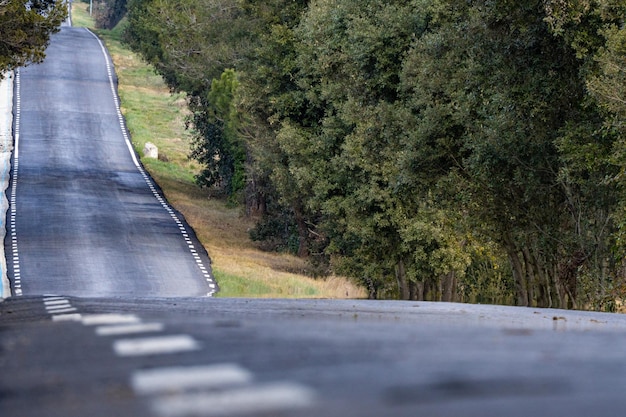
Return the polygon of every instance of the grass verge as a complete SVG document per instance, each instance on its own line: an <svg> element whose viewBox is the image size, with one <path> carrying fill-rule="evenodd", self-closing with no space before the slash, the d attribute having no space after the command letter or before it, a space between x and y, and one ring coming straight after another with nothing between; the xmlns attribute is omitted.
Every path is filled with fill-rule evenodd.
<svg viewBox="0 0 626 417"><path fill-rule="evenodd" d="M209 198L192 180L201 167L188 157L191 135L184 127L184 121L187 114L186 100L184 94L171 94L161 78L136 55L120 42L124 21L113 30L95 30L86 8L86 3L74 2L72 13L74 26L87 26L103 39L112 57L119 81L118 89L123 113L132 137L133 145L140 155L146 141L154 143L165 161L142 158L142 163L162 189L169 202L183 214L212 258L214 275L221 289L219 297L316 298L362 298L366 296L364 289L342 277L331 277L323 279L313 279L296 271L307 271L306 261L290 255L264 252L260 250L249 240L247 231L254 223L241 214L239 209L230 207L223 201Z"/></svg>

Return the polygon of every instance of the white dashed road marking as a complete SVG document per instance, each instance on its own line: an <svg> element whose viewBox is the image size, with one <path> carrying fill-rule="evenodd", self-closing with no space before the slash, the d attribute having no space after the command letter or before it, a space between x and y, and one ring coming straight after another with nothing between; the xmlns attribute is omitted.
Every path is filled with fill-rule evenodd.
<svg viewBox="0 0 626 417"><path fill-rule="evenodd" d="M96 328L96 334L100 336L115 336L122 335L143 333L152 332L158 332L162 331L164 327L162 323L137 323L135 324L126 324L106 326L101 326Z"/></svg>
<svg viewBox="0 0 626 417"><path fill-rule="evenodd" d="M54 315L52 318L53 321L81 321L82 315L77 313L75 314L66 314Z"/></svg>
<svg viewBox="0 0 626 417"><path fill-rule="evenodd" d="M77 311L77 309L70 306L66 306L66 307L49 308L47 309L48 313L57 315L60 314L72 313Z"/></svg>
<svg viewBox="0 0 626 417"><path fill-rule="evenodd" d="M116 340L112 346L116 354L123 357L130 356L138 356L177 353L181 352L199 350L200 346L199 342L190 336L186 335L170 335L157 337L132 339L126 339Z"/></svg>
<svg viewBox="0 0 626 417"><path fill-rule="evenodd" d="M236 364L225 363L209 365L175 366L134 371L130 378L130 383L136 395L147 396L155 417L214 417L234 415L257 415L261 413L282 413L289 410L313 406L315 399L315 391L305 386L291 382L283 382L255 384L253 373ZM114 313L82 315L77 313L71 314L60 314L67 310L77 311L67 298L55 296L48 296L44 298L44 306L52 316L53 321L72 321L79 322L84 326L95 326L95 333L99 336L116 336L163 331L164 325L158 322L144 323L136 315ZM202 348L201 343L188 334L116 339L112 343L113 352L120 357L137 357L198 351Z"/></svg>
<svg viewBox="0 0 626 417"><path fill-rule="evenodd" d="M70 304L69 300L63 298L55 297L53 298L45 298L44 300L44 304L46 308L51 307L62 305L68 305Z"/></svg>
<svg viewBox="0 0 626 417"><path fill-rule="evenodd" d="M131 384L135 392L142 395L155 394L170 394L190 389L216 389L234 385L249 384L252 380L252 374L248 371L235 364L222 364L218 365L162 368L138 371L134 373L131 380Z"/></svg>
<svg viewBox="0 0 626 417"><path fill-rule="evenodd" d="M131 323L139 323L140 319L136 315L120 314L98 314L94 315L85 315L82 319L82 323L87 326L98 325L126 324Z"/></svg>
<svg viewBox="0 0 626 417"><path fill-rule="evenodd" d="M293 383L276 383L267 385L251 386L228 390L221 392L190 393L185 395L165 396L154 399L152 406L155 413L162 417L172 417L203 416L208 417L245 414L254 415L276 412L289 409L307 407L313 404L314 394L312 390L303 386Z"/></svg>
<svg viewBox="0 0 626 417"><path fill-rule="evenodd" d="M72 306L70 301L66 298L58 296L44 296L43 302L47 312L52 315L52 320L55 321L68 321L66 320L76 321L80 320L81 316L75 312L78 310Z"/></svg>

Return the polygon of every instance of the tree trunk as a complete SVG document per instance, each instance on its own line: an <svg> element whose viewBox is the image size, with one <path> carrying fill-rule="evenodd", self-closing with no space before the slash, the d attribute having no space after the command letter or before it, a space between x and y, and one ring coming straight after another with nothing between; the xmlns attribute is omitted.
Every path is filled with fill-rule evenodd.
<svg viewBox="0 0 626 417"><path fill-rule="evenodd" d="M541 291L543 306L549 308L554 308L553 301L553 289L551 284L552 280L546 270L547 269L540 268L538 271L538 276L541 287Z"/></svg>
<svg viewBox="0 0 626 417"><path fill-rule="evenodd" d="M419 300L419 290L417 282L413 281L414 280L409 280L409 299L412 300Z"/></svg>
<svg viewBox="0 0 626 417"><path fill-rule="evenodd" d="M520 259L518 250L512 240L509 236L505 236L503 242L510 262L515 283L516 299L516 305L521 306L529 306L526 280L526 276L522 262Z"/></svg>
<svg viewBox="0 0 626 417"><path fill-rule="evenodd" d="M537 279L535 271L535 263L533 258L527 246L522 249L522 252L527 279L528 306L532 306L535 302L538 303L537 297L535 294Z"/></svg>
<svg viewBox="0 0 626 417"><path fill-rule="evenodd" d="M406 269L403 261L401 259L396 265L395 271L399 294L399 299L404 300L410 300L410 295L409 284L406 275Z"/></svg>
<svg viewBox="0 0 626 417"><path fill-rule="evenodd" d="M568 300L567 304L562 306L563 307L577 309L577 281L578 269L586 262L587 258L586 254L582 250L578 250L571 255L570 258L561 263L559 269L559 282L563 289L563 292L568 296Z"/></svg>
<svg viewBox="0 0 626 417"><path fill-rule="evenodd" d="M558 268L556 267L552 274L551 279L552 277L552 286L555 290L557 296L558 302L557 308L566 308L566 296L565 292L559 282L559 277Z"/></svg>
<svg viewBox="0 0 626 417"><path fill-rule="evenodd" d="M425 286L423 281L421 281L415 283L416 293L416 300L419 301L424 301Z"/></svg>
<svg viewBox="0 0 626 417"><path fill-rule="evenodd" d="M454 271L452 271L447 274L443 275L441 279L442 285L442 289L441 300L445 302L452 302L456 301L456 275Z"/></svg>
<svg viewBox="0 0 626 417"><path fill-rule="evenodd" d="M299 240L298 247L298 257L303 258L308 257L309 253L308 241L309 237L308 227L305 220L304 216L300 207L294 207L294 214L296 222L298 229L298 236Z"/></svg>
<svg viewBox="0 0 626 417"><path fill-rule="evenodd" d="M263 190L262 184L259 184L260 181L252 175L246 186L245 195L245 202L246 214L249 216L264 216L267 212L267 204L265 192Z"/></svg>

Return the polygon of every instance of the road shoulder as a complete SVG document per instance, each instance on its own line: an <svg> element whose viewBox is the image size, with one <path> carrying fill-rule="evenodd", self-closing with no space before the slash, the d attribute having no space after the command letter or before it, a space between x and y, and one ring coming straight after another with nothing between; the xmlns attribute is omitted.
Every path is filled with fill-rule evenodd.
<svg viewBox="0 0 626 417"><path fill-rule="evenodd" d="M8 201L6 195L6 190L9 184L11 167L11 160L13 145L12 131L13 111L13 73L8 73L0 82L0 245L1 249L0 256L0 300L10 296L11 295L10 286L7 275L6 260L4 250L4 240L6 233L6 215L8 207Z"/></svg>

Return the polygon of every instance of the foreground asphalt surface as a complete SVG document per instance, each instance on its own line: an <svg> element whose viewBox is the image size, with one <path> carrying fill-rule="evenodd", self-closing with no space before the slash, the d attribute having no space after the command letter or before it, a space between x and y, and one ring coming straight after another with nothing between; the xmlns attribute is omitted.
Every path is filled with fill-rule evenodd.
<svg viewBox="0 0 626 417"><path fill-rule="evenodd" d="M92 33L82 28L63 27L60 33L53 36L44 63L21 69L15 81L14 108L14 126L15 146L10 192L9 232L4 243L14 295L57 293L82 296L150 295L157 296L205 296L215 291L209 258L180 214L174 211L163 198L159 189L145 173L130 150L125 126L117 105L116 80L105 51Z"/></svg>
<svg viewBox="0 0 626 417"><path fill-rule="evenodd" d="M198 298L162 299L90 299L59 297L20 297L0 302L0 415L5 416L147 416L164 417L195 416L569 416L621 415L626 407L626 316L554 310L452 304L354 301L252 300Z"/></svg>

